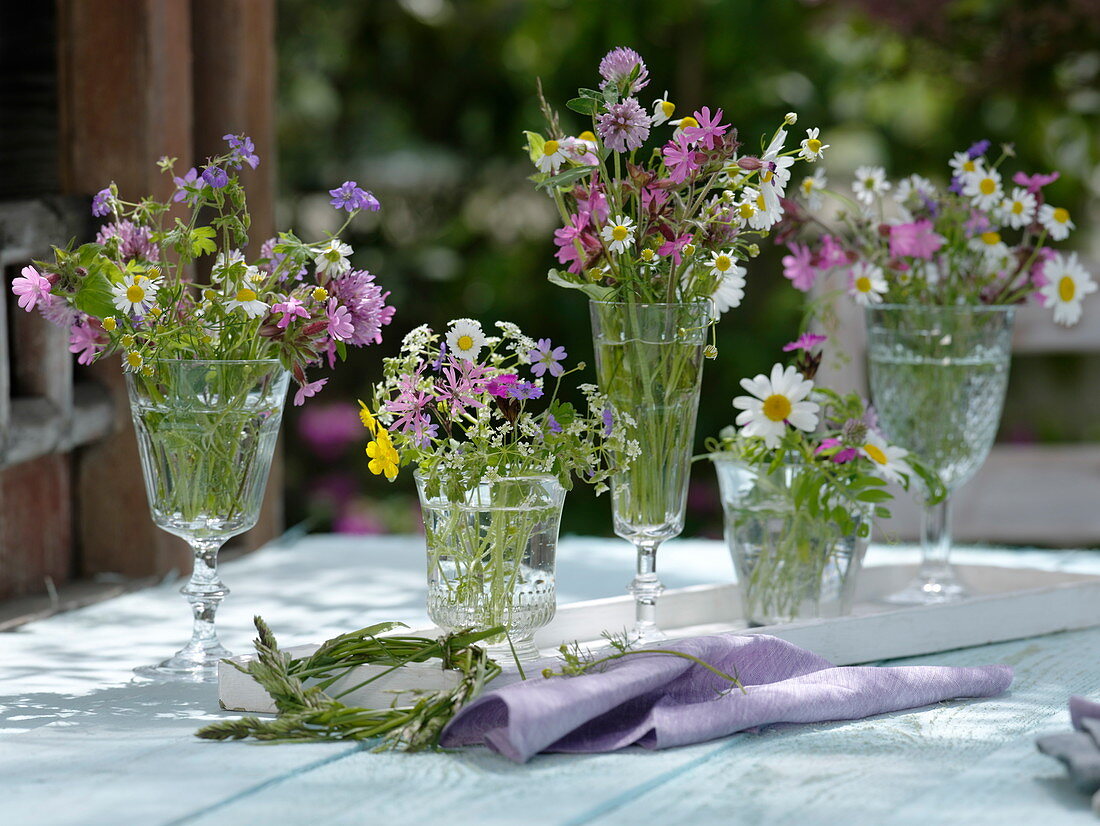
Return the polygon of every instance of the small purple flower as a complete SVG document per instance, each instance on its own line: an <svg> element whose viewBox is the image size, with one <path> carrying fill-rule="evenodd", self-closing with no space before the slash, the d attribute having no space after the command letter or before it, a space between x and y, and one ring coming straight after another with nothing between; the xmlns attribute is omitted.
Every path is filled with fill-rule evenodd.
<svg viewBox="0 0 1100 826"><path fill-rule="evenodd" d="M843 444L840 439L831 437L823 440L821 444L815 450L815 454L820 454L826 451L841 448L840 450L831 457L831 461L837 464L843 464L855 459L858 455L858 450L853 447L842 447Z"/></svg>
<svg viewBox="0 0 1100 826"><path fill-rule="evenodd" d="M963 182L961 178L953 175L948 190L956 194L961 195L962 193Z"/></svg>
<svg viewBox="0 0 1100 826"><path fill-rule="evenodd" d="M824 335L813 334L808 332L803 334L797 339L783 346L783 352L802 351L809 352L826 341L828 337Z"/></svg>
<svg viewBox="0 0 1100 826"><path fill-rule="evenodd" d="M606 438L612 436L614 422L614 418L612 409L608 407L603 409L602 413L603 429L603 436Z"/></svg>
<svg viewBox="0 0 1100 826"><path fill-rule="evenodd" d="M978 141L971 145L967 151L968 157L973 160L984 155L991 145L990 141L986 139Z"/></svg>
<svg viewBox="0 0 1100 826"><path fill-rule="evenodd" d="M259 165L259 159L255 152L254 144L251 138L243 134L239 135L227 134L222 137L229 145L232 150L230 163L238 170L242 168L242 163L247 163L253 170Z"/></svg>
<svg viewBox="0 0 1100 826"><path fill-rule="evenodd" d="M339 187L328 192L332 196L330 204L338 209L343 209L350 213L358 210L377 211L381 208L379 202L373 194L359 187L355 181L346 181Z"/></svg>
<svg viewBox="0 0 1100 826"><path fill-rule="evenodd" d="M487 392L491 395L498 398L507 398L509 395L509 389L515 385L518 381L518 377L514 374L502 374L491 379L488 383L486 387Z"/></svg>
<svg viewBox="0 0 1100 826"><path fill-rule="evenodd" d="M198 170L192 167L182 177L174 176L173 179L177 189L173 196L173 202L184 202L189 206L193 206L199 201L199 193L196 191L188 191L187 186L195 190L201 190L204 184L200 183Z"/></svg>
<svg viewBox="0 0 1100 826"><path fill-rule="evenodd" d="M260 257L269 261L265 264L261 264L259 268L269 273L274 273L282 268L288 254L276 252L274 247L280 242L275 238L270 238L261 246ZM303 264L296 273L292 273L287 270L281 272L278 280L280 283L288 281L292 278L296 281L302 281L307 272L307 268Z"/></svg>
<svg viewBox="0 0 1100 826"><path fill-rule="evenodd" d="M103 225L96 237L96 243L106 246L112 238L117 238L119 256L125 262L139 259L151 262L159 261L159 249L152 239L151 232L147 227L135 224L127 219Z"/></svg>
<svg viewBox="0 0 1100 826"><path fill-rule="evenodd" d="M546 422L547 424L547 429L552 433L559 434L563 432L563 429L561 425L552 414L548 414Z"/></svg>
<svg viewBox="0 0 1100 826"><path fill-rule="evenodd" d="M605 145L615 151L622 152L636 149L642 145L649 135L651 122L649 116L635 98L628 98L621 102L610 105L607 112L597 116L597 130Z"/></svg>
<svg viewBox="0 0 1100 826"><path fill-rule="evenodd" d="M624 92L629 95L636 93L648 84L649 75L648 70L640 54L634 50L626 47L617 47L606 54L601 61L599 67L599 74L609 84L619 85L627 80L636 67L639 67L638 74L632 84Z"/></svg>
<svg viewBox="0 0 1100 826"><path fill-rule="evenodd" d="M302 406L307 398L315 396L327 383L328 378L323 378L316 381L301 385L295 395L293 404L296 406Z"/></svg>
<svg viewBox="0 0 1100 826"><path fill-rule="evenodd" d="M509 398L522 401L531 400L539 398L543 395L543 390L533 383L529 382L518 382L509 388L508 392Z"/></svg>
<svg viewBox="0 0 1100 826"><path fill-rule="evenodd" d="M112 195L109 187L106 187L95 194L92 201L91 212L93 216L102 217L109 215L112 211L111 204Z"/></svg>
<svg viewBox="0 0 1100 826"><path fill-rule="evenodd" d="M438 372L443 365L446 357L447 346L444 341L440 346L439 354L435 361L431 364L431 368L434 372Z"/></svg>
<svg viewBox="0 0 1100 826"><path fill-rule="evenodd" d="M226 171L215 165L206 165L201 176L204 181L210 186L215 189L222 188L226 186L229 180Z"/></svg>
<svg viewBox="0 0 1100 826"><path fill-rule="evenodd" d="M527 356L531 364L531 371L536 376L542 376L548 371L552 377L559 377L564 374L564 369L559 362L567 357L567 353L563 346L552 348L551 339L539 339L535 348L530 351Z"/></svg>

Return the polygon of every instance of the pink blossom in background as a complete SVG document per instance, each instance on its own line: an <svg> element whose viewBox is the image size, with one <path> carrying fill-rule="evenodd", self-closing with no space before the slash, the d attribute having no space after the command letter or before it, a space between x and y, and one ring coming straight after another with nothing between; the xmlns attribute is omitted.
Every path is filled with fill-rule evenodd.
<svg viewBox="0 0 1100 826"><path fill-rule="evenodd" d="M690 234L686 234L667 241L659 247L658 252L659 256L667 256L671 255L675 264L679 266L682 260L682 250L694 237Z"/></svg>
<svg viewBox="0 0 1100 826"><path fill-rule="evenodd" d="M579 212L588 213L597 224L605 224L609 216L609 207L606 197L598 186L594 186L589 189L578 187L574 191L574 196Z"/></svg>
<svg viewBox="0 0 1100 826"><path fill-rule="evenodd" d="M70 329L69 352L78 355L77 361L80 365L91 365L102 349L101 343L99 339L99 331L86 324L74 323Z"/></svg>
<svg viewBox="0 0 1100 826"><path fill-rule="evenodd" d="M327 384L328 378L323 378L316 381L305 384L299 387L294 397L294 406L303 406L306 399L314 396Z"/></svg>
<svg viewBox="0 0 1100 826"><path fill-rule="evenodd" d="M831 459L834 463L843 464L855 459L859 455L857 449L853 447L847 447L837 452ZM819 454L827 450L839 447L843 444L839 438L825 438L815 450L815 454Z"/></svg>
<svg viewBox="0 0 1100 826"><path fill-rule="evenodd" d="M517 374L503 374L495 377L489 381L486 388L490 395L500 398L506 398L509 394L510 388L516 384L518 380Z"/></svg>
<svg viewBox="0 0 1100 826"><path fill-rule="evenodd" d="M356 535L381 535L387 532L385 522L367 509L359 507L347 506L333 519L333 531L336 533Z"/></svg>
<svg viewBox="0 0 1100 826"><path fill-rule="evenodd" d="M808 245L800 244L796 242L788 245L791 254L784 256L782 260L784 277L788 278L796 289L805 292L811 290L819 273L813 268L813 254Z"/></svg>
<svg viewBox="0 0 1100 826"><path fill-rule="evenodd" d="M1020 171L1013 176L1013 182L1020 186L1026 187L1031 194L1039 194L1041 188L1059 179L1060 173L1056 171L1048 174L1041 174L1028 175Z"/></svg>
<svg viewBox="0 0 1100 826"><path fill-rule="evenodd" d="M593 245L599 249L599 242L587 229L590 218L588 211L570 216L570 223L565 227L554 231L554 242L559 248L556 254L557 260L563 264L569 263L568 270L573 273L581 273L585 263L577 249L578 240L586 255L591 254Z"/></svg>
<svg viewBox="0 0 1100 826"><path fill-rule="evenodd" d="M985 213L973 209L969 218L964 225L968 237L973 237L981 234L991 229L991 225Z"/></svg>
<svg viewBox="0 0 1100 826"><path fill-rule="evenodd" d="M1053 248L1043 247L1038 250L1036 260L1031 269L1030 276L1032 283L1036 289L1031 297L1041 306L1046 306L1047 298L1040 290L1049 284L1049 280L1045 273L1045 267L1047 263L1056 257L1057 253Z"/></svg>
<svg viewBox="0 0 1100 826"><path fill-rule="evenodd" d="M783 346L782 352L803 351L808 352L823 343L829 338L825 335L815 334L807 332L803 334L797 339Z"/></svg>
<svg viewBox="0 0 1100 826"><path fill-rule="evenodd" d="M301 412L297 420L298 435L319 459L329 461L337 458L345 452L349 446L362 442L365 432L359 420L358 408L349 402L334 402L326 404L315 404Z"/></svg>
<svg viewBox="0 0 1100 826"><path fill-rule="evenodd" d="M910 257L930 260L936 251L942 247L946 241L944 237L934 232L932 222L926 218L914 222L894 225L889 228L889 244L891 256Z"/></svg>
<svg viewBox="0 0 1100 826"><path fill-rule="evenodd" d="M849 262L848 256L842 245L832 236L827 234L821 237L821 244L818 250L815 265L819 270L826 270L838 266L846 266Z"/></svg>

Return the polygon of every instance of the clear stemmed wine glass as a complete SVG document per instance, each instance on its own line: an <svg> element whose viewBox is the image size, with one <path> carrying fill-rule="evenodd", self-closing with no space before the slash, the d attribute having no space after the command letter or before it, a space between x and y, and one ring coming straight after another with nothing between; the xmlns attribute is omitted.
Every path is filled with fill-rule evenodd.
<svg viewBox="0 0 1100 826"><path fill-rule="evenodd" d="M901 591L886 598L897 604L933 604L961 599L967 593L948 563L951 546L950 498L983 464L993 443L1001 416L1009 372L1014 308L1010 306L965 306L883 305L866 309L871 392L881 427L890 440L911 450L940 474L948 496L935 505L924 501L922 517L922 562L916 578Z"/></svg>

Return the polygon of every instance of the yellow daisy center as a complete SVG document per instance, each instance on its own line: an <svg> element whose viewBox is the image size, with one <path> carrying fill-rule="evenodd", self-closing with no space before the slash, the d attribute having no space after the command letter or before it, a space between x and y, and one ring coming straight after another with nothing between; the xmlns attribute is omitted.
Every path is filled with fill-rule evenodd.
<svg viewBox="0 0 1100 826"><path fill-rule="evenodd" d="M994 180L988 177L982 179L979 184L979 190L984 195L990 195L994 193L996 189L996 184Z"/></svg>
<svg viewBox="0 0 1100 826"><path fill-rule="evenodd" d="M161 309L157 306L154 306L149 309L149 314L155 318L158 318L162 313Z"/></svg>
<svg viewBox="0 0 1100 826"><path fill-rule="evenodd" d="M807 148L812 154L816 154L821 151L822 143L819 139L812 138L807 140Z"/></svg>
<svg viewBox="0 0 1100 826"><path fill-rule="evenodd" d="M697 120L693 117L690 116L686 116L680 120L680 128L698 128L699 124Z"/></svg>
<svg viewBox="0 0 1100 826"><path fill-rule="evenodd" d="M595 142L596 138L595 134L591 130L586 130L581 133L578 137L579 140L586 141Z"/></svg>
<svg viewBox="0 0 1100 826"><path fill-rule="evenodd" d="M470 335L464 334L457 338L457 345L460 350L464 351L472 349L474 345L474 340Z"/></svg>
<svg viewBox="0 0 1100 826"><path fill-rule="evenodd" d="M714 268L721 272L725 272L731 267L732 262L729 256L723 254L716 257L713 264Z"/></svg>
<svg viewBox="0 0 1100 826"><path fill-rule="evenodd" d="M103 326L106 331L110 332L114 331L117 327L117 320L113 317L105 317L102 322Z"/></svg>
<svg viewBox="0 0 1100 826"><path fill-rule="evenodd" d="M622 225L617 225L612 230L612 238L616 241L622 241L626 240L629 234L628 228Z"/></svg>
<svg viewBox="0 0 1100 826"><path fill-rule="evenodd" d="M670 101L661 101L660 106L665 118L671 118L675 110L675 105Z"/></svg>
<svg viewBox="0 0 1100 826"><path fill-rule="evenodd" d="M1001 242L1001 237L999 233L995 231L988 231L981 234L981 240L987 245L995 245Z"/></svg>
<svg viewBox="0 0 1100 826"><path fill-rule="evenodd" d="M128 287L126 291L127 300L132 303L139 303L145 298L145 290L137 284L135 283Z"/></svg>
<svg viewBox="0 0 1100 826"><path fill-rule="evenodd" d="M555 140L547 140L544 144L544 155L551 156L558 152L559 148L559 142Z"/></svg>
<svg viewBox="0 0 1100 826"><path fill-rule="evenodd" d="M685 256L691 256L695 254L696 249L695 245L689 243L684 245L683 252Z"/></svg>
<svg viewBox="0 0 1100 826"><path fill-rule="evenodd" d="M972 172L976 170L976 163L972 160L968 160L963 163L962 168L965 172Z"/></svg>
<svg viewBox="0 0 1100 826"><path fill-rule="evenodd" d="M127 363L133 368L136 369L141 367L143 363L143 359L140 353L134 352L129 352L126 356Z"/></svg>
<svg viewBox="0 0 1100 826"><path fill-rule="evenodd" d="M781 394L773 394L764 400L763 407L764 414L769 420L777 422L786 420L792 412L792 407L791 403L787 397Z"/></svg>
<svg viewBox="0 0 1100 826"><path fill-rule="evenodd" d="M751 203L746 202L739 205L739 213L741 217L746 219L750 218L754 215L756 210Z"/></svg>
<svg viewBox="0 0 1100 826"><path fill-rule="evenodd" d="M1021 201L1017 200L1013 202L1011 209L1012 213L1018 215L1022 214L1024 212L1025 206Z"/></svg>
<svg viewBox="0 0 1100 826"><path fill-rule="evenodd" d="M134 341L134 337L130 334L126 334L121 337L120 341L124 347L129 347L133 345Z"/></svg>
<svg viewBox="0 0 1100 826"><path fill-rule="evenodd" d="M316 287L312 292L312 297L317 301L323 301L328 298L328 294L327 290L322 287Z"/></svg>
<svg viewBox="0 0 1100 826"><path fill-rule="evenodd" d="M1053 219L1057 222L1063 224L1067 223L1070 219L1070 215L1067 209L1059 207L1054 209L1052 215Z"/></svg>
<svg viewBox="0 0 1100 826"><path fill-rule="evenodd" d="M863 446L864 451L872 460L881 465L887 464L888 460L883 450L873 444L868 443Z"/></svg>
<svg viewBox="0 0 1100 826"><path fill-rule="evenodd" d="M1064 276L1059 280L1058 291L1060 299L1064 302L1069 302L1073 300L1076 292L1076 286L1074 280L1068 276Z"/></svg>
<svg viewBox="0 0 1100 826"><path fill-rule="evenodd" d="M655 254L652 249L647 248L641 252L641 258L645 261L650 261L654 258Z"/></svg>
<svg viewBox="0 0 1100 826"><path fill-rule="evenodd" d="M254 290L247 288L241 288L236 295L236 301L242 303L252 302L257 299L257 294Z"/></svg>
<svg viewBox="0 0 1100 826"><path fill-rule="evenodd" d="M870 278L866 276L861 276L855 280L855 286L858 291L865 293L870 292L872 288L872 283Z"/></svg>

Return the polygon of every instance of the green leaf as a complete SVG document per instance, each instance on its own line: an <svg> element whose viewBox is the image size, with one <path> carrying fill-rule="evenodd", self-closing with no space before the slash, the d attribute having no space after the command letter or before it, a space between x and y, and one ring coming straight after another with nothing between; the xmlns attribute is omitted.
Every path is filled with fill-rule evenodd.
<svg viewBox="0 0 1100 826"><path fill-rule="evenodd" d="M856 500L863 502L876 503L890 501L894 498L888 491L873 489L869 489L860 492L855 497Z"/></svg>
<svg viewBox="0 0 1100 826"><path fill-rule="evenodd" d="M197 227L191 231L190 236L191 254L196 257L203 254L212 254L216 252L216 245L213 239L215 238L215 230L211 227Z"/></svg>
<svg viewBox="0 0 1100 826"><path fill-rule="evenodd" d="M586 177L599 167L588 165L572 168L546 179L541 182L536 184L536 188L549 190L553 187L563 187L571 184Z"/></svg>
<svg viewBox="0 0 1100 826"><path fill-rule="evenodd" d="M589 97L579 97L568 100L566 104L568 108L581 114L592 115L598 111L599 104L597 100Z"/></svg>
<svg viewBox="0 0 1100 826"><path fill-rule="evenodd" d="M103 270L110 268L118 271L114 264L108 262L105 266L100 266L89 269L88 274L82 278L79 287L72 297L73 303L77 308L88 315L101 319L115 314L116 310L111 289L112 284Z"/></svg>
<svg viewBox="0 0 1100 826"><path fill-rule="evenodd" d="M613 292L612 288L588 282L579 282L570 280L559 271L555 269L550 269L547 275L549 281L555 285L571 289L580 290L596 300L606 300Z"/></svg>
<svg viewBox="0 0 1100 826"><path fill-rule="evenodd" d="M532 163L537 162L538 158L542 156L545 139L541 134L529 131L523 131L527 138L527 149Z"/></svg>

